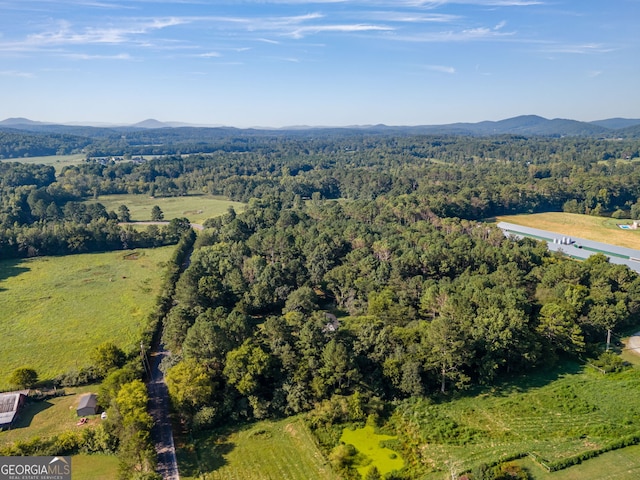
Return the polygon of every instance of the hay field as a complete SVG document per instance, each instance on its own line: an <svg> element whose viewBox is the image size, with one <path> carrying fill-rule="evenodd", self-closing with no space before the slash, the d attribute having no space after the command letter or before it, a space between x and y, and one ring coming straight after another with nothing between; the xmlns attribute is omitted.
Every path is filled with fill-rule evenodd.
<svg viewBox="0 0 640 480"><path fill-rule="evenodd" d="M127 194L125 195L102 195L96 200L90 200L89 202L98 202L104 205L107 210L117 212L119 207L124 204L129 209L132 221L149 221L151 217L151 209L156 205L160 207L164 215L165 220L186 217L193 223L202 224L206 219L223 215L231 205L238 213L244 210L245 204L228 200L222 197L202 194L195 194L178 197L150 197L146 195L139 195Z"/></svg>
<svg viewBox="0 0 640 480"><path fill-rule="evenodd" d="M192 444L178 444L178 459L181 478L185 480L200 478L220 480L278 480L282 479L299 480L336 480L340 478L334 473L317 446L313 437L300 418L292 417L279 421L262 421L227 432L206 432L195 438Z"/></svg>
<svg viewBox="0 0 640 480"><path fill-rule="evenodd" d="M78 165L84 162L86 155L84 154L73 154L71 155L41 156L35 157L27 157L11 159L7 159L7 161L12 161L31 164L42 164L54 166L57 174L66 166Z"/></svg>
<svg viewBox="0 0 640 480"><path fill-rule="evenodd" d="M165 247L157 249L142 249L138 250L2 261L0 265L0 350L2 357L0 364L0 389L9 389L7 378L16 368L26 366L35 368L41 380L50 379L69 370L81 368L90 364L89 356L95 347L108 340L114 342L126 351L136 350L142 328L155 305L155 298L160 289L163 263L169 259L174 247Z"/></svg>

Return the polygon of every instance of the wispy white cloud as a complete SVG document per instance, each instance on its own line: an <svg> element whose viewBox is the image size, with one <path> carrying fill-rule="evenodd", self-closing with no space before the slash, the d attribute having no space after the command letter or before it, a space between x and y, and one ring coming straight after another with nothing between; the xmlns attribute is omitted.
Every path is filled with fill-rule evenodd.
<svg viewBox="0 0 640 480"><path fill-rule="evenodd" d="M448 4L471 5L494 7L529 6L543 5L547 2L536 0L399 0L394 5L401 5L417 7L425 7L434 8Z"/></svg>
<svg viewBox="0 0 640 480"><path fill-rule="evenodd" d="M578 44L550 45L543 48L542 51L546 53L575 54L595 54L608 53L616 50L615 49L602 44L592 43L586 44Z"/></svg>
<svg viewBox="0 0 640 480"><path fill-rule="evenodd" d="M603 71L597 70L593 70L595 71L589 71L586 75L590 78L594 78L599 76L603 74Z"/></svg>
<svg viewBox="0 0 640 480"><path fill-rule="evenodd" d="M438 31L419 33L408 35L388 36L392 39L411 42L457 42L504 39L515 35L516 31L501 31L506 24L502 22L493 28L487 27L479 27L457 30Z"/></svg>
<svg viewBox="0 0 640 480"><path fill-rule="evenodd" d="M198 57L205 58L216 58L221 57L221 54L218 52L213 51L211 52L207 52L195 55Z"/></svg>
<svg viewBox="0 0 640 480"><path fill-rule="evenodd" d="M455 68L450 66L438 65L424 65L424 68L431 71L449 74L455 74L456 72Z"/></svg>
<svg viewBox="0 0 640 480"><path fill-rule="evenodd" d="M310 25L297 28L289 33L284 35L289 35L294 38L302 38L309 34L316 34L324 32L352 33L356 32L377 31L390 31L395 29L389 26L379 25L357 24L336 24L334 25Z"/></svg>
<svg viewBox="0 0 640 480"><path fill-rule="evenodd" d="M133 60L133 58L130 54L126 53L111 55L84 54L81 53L67 53L59 55L68 59L77 60Z"/></svg>
<svg viewBox="0 0 640 480"><path fill-rule="evenodd" d="M254 40L265 43L277 45L281 43L281 42L275 40L263 38L258 38Z"/></svg>
<svg viewBox="0 0 640 480"><path fill-rule="evenodd" d="M0 76L9 77L30 78L34 78L35 76L33 73L10 70L6 70L4 71L0 71Z"/></svg>
<svg viewBox="0 0 640 480"><path fill-rule="evenodd" d="M368 19L402 23L449 23L460 19L460 15L447 14L423 13L412 11L377 11L365 13Z"/></svg>
<svg viewBox="0 0 640 480"><path fill-rule="evenodd" d="M152 18L135 21L127 25L108 27L86 27L82 29L75 27L69 22L64 20L60 21L56 27L45 32L28 35L24 44L34 46L103 44L119 44L131 42L135 36L142 35L154 30L158 30L173 26L185 24L189 21L175 16L166 18Z"/></svg>

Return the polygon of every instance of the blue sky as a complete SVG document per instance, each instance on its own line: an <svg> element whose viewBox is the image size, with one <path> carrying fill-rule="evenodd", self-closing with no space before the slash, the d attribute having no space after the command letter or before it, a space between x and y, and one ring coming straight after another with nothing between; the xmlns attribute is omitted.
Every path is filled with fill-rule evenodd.
<svg viewBox="0 0 640 480"><path fill-rule="evenodd" d="M591 120L613 117L640 118L640 0L361 0L211 0L32 0L0 1L0 118L20 116L42 121L132 123L148 118L212 125L259 126L387 124L392 125L439 124L466 121L496 120L523 114Z"/></svg>

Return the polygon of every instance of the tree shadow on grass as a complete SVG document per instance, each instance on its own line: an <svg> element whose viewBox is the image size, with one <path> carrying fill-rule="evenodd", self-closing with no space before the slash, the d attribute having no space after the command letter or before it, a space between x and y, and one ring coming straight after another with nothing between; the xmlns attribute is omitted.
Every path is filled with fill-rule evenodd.
<svg viewBox="0 0 640 480"><path fill-rule="evenodd" d="M0 282L5 280L11 277L19 276L20 274L28 272L30 269L21 264L25 261L22 259L12 259L10 260L5 260L0 262ZM0 292L7 290L1 286L1 282L0 284Z"/></svg>
<svg viewBox="0 0 640 480"><path fill-rule="evenodd" d="M203 474L209 473L217 470L229 464L225 457L236 447L234 443L226 441L227 436L218 432L209 431L198 434L191 444L185 440L179 445L177 452L180 472L183 476L200 478Z"/></svg>
<svg viewBox="0 0 640 480"><path fill-rule="evenodd" d="M514 393L524 393L530 390L543 387L566 376L574 375L580 373L584 370L584 365L575 360L564 360L553 366L538 366L528 371L517 374L506 374L499 377L491 385L479 385L471 387L467 390L455 392L444 397L435 398L436 402L441 401L446 402L454 398L473 397L481 395L488 395L498 397L505 397Z"/></svg>
<svg viewBox="0 0 640 480"><path fill-rule="evenodd" d="M54 405L47 401L36 401L28 403L19 411L18 416L11 428L14 429L21 428L25 428L30 427L32 423L35 416L40 413L48 409Z"/></svg>

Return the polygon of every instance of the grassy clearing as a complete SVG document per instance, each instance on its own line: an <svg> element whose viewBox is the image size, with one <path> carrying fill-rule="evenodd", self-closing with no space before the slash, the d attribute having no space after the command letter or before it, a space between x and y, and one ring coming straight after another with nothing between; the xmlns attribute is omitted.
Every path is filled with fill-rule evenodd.
<svg viewBox="0 0 640 480"><path fill-rule="evenodd" d="M83 163L86 156L85 154L75 154L71 155L44 156L12 159L7 159L7 161L16 161L22 163L51 165L55 168L56 172L60 172L64 167Z"/></svg>
<svg viewBox="0 0 640 480"><path fill-rule="evenodd" d="M549 212L547 213L506 216L497 217L496 220L554 232L561 234L587 239L634 249L640 249L640 230L622 230L616 224L631 224L630 220L606 218L560 212Z"/></svg>
<svg viewBox="0 0 640 480"><path fill-rule="evenodd" d="M274 480L289 479L293 480L338 479L322 455L309 431L300 418L293 417L280 421L263 421L230 431L209 432L196 437L193 444L178 443L178 460L182 479L194 479L263 480L270 479Z"/></svg>
<svg viewBox="0 0 640 480"><path fill-rule="evenodd" d="M502 458L510 458L531 452L548 462L558 461L583 452L603 448L623 437L640 434L640 415L637 394L640 388L640 369L634 368L621 373L604 376L590 369L585 371L559 373L555 380L532 377L523 378L522 384L493 389L475 396L438 404L419 399L405 401L398 407L392 419L398 433L405 460L416 472L427 472L426 478L439 479L452 463L460 471L470 470L483 463L490 464Z"/></svg>
<svg viewBox="0 0 640 480"><path fill-rule="evenodd" d="M105 455L77 455L72 457L72 480L112 480L118 477L118 466L119 464L117 456Z"/></svg>
<svg viewBox="0 0 640 480"><path fill-rule="evenodd" d="M160 206L166 221L175 218L187 217L192 223L203 223L206 219L223 215L231 205L238 212L244 210L245 204L228 200L222 197L202 194L195 194L179 197L157 197L153 198L146 195L108 195L100 196L97 200L93 200L89 202L101 202L108 211L117 211L122 204L126 205L130 211L132 221L149 221L151 217L151 211L154 205Z"/></svg>
<svg viewBox="0 0 640 480"><path fill-rule="evenodd" d="M340 441L346 444L351 444L363 455L367 458L367 464L357 468L358 472L364 477L371 467L375 466L381 475L385 475L390 472L402 469L404 465L403 459L394 451L381 445L381 442L388 440L394 440L398 437L388 435L376 434L372 426L368 425L362 428L356 429L345 428L341 437Z"/></svg>
<svg viewBox="0 0 640 480"><path fill-rule="evenodd" d="M162 265L172 253L173 247L139 250L135 256L131 251L0 261L0 350L2 357L0 364L0 389L8 389L7 378L17 367L28 366L36 369L41 380L48 379L72 369L81 368L89 364L88 356L96 346L108 340L114 342L126 351L137 348L141 329L155 304L155 298L160 289Z"/></svg>
<svg viewBox="0 0 640 480"><path fill-rule="evenodd" d="M527 469L532 475L535 480L628 480L635 480L640 478L640 446L633 446L622 449L605 453L598 457L578 465L560 471L549 473L543 469L530 459L522 459L515 462L518 465Z"/></svg>
<svg viewBox="0 0 640 480"><path fill-rule="evenodd" d="M89 392L97 393L99 385L89 385L91 386L73 387L65 388L65 395L42 401L29 401L21 411L19 417L14 424L11 430L0 432L0 445L5 445L19 440L24 441L36 437L47 438L65 431L86 428L101 421L98 415L90 419L88 423L82 426L76 426L78 419L76 412L76 408L81 394Z"/></svg>

